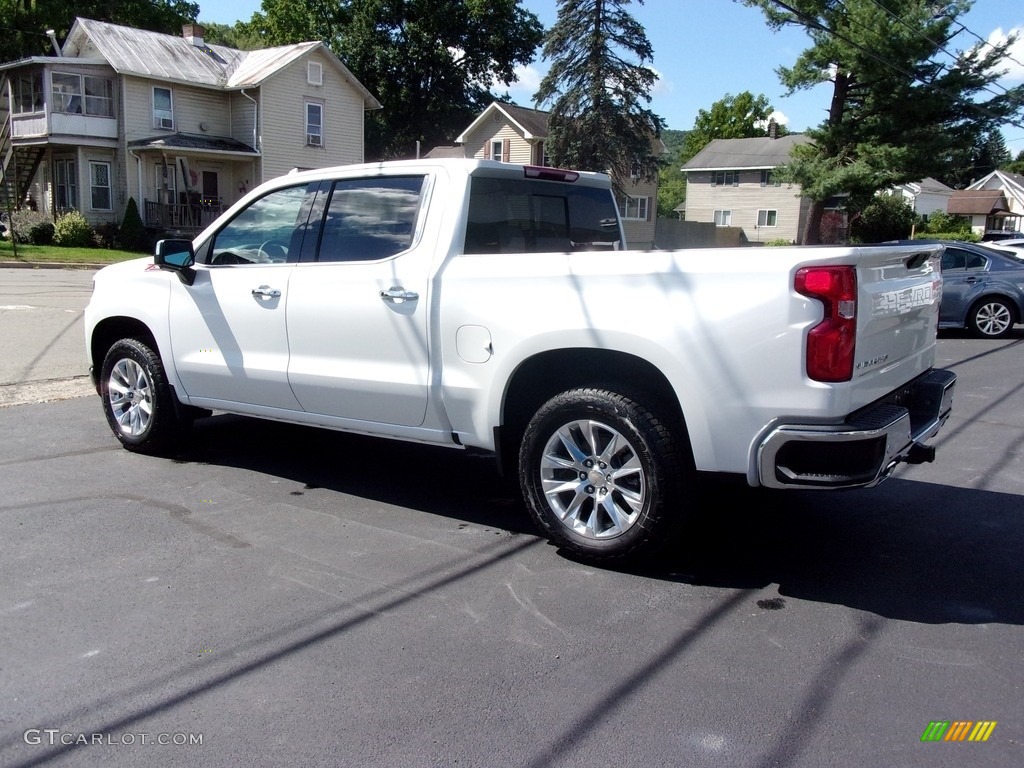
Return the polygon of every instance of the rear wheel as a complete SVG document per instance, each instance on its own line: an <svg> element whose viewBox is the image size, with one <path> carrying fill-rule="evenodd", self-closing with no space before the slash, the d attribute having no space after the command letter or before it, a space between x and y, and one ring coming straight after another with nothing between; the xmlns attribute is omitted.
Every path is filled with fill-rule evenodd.
<svg viewBox="0 0 1024 768"><path fill-rule="evenodd" d="M134 451L152 453L166 448L180 436L184 422L179 416L162 363L157 353L140 340L128 338L116 342L108 351L104 359L100 376L100 391L105 416L114 434L125 448Z"/></svg>
<svg viewBox="0 0 1024 768"><path fill-rule="evenodd" d="M1014 322L1013 309L1006 300L996 297L990 297L982 300L972 309L969 321L971 328L977 335L987 338L998 338L1008 335L1012 329Z"/></svg>
<svg viewBox="0 0 1024 768"><path fill-rule="evenodd" d="M644 405L620 393L590 388L567 391L554 397L538 410L527 426L520 451L519 468L520 481L529 510L538 525L551 540L581 558L597 562L632 560L648 555L668 543L686 511L683 499L685 489L693 485L695 474L684 434L676 435Z"/></svg>

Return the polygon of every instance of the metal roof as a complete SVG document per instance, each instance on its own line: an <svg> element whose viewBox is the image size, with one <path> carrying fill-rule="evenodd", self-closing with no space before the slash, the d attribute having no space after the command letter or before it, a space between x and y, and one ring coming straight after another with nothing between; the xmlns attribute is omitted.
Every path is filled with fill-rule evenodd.
<svg viewBox="0 0 1024 768"><path fill-rule="evenodd" d="M761 137L737 139L717 139L712 141L681 167L683 171L756 169L770 169L785 165L789 162L790 154L795 146L811 143L811 138L803 134L788 134L777 138Z"/></svg>
<svg viewBox="0 0 1024 768"><path fill-rule="evenodd" d="M169 149L254 155L260 154L254 148L244 143L228 137L213 137L182 133L171 133L132 141L128 143L129 149L138 150L164 150Z"/></svg>
<svg viewBox="0 0 1024 768"><path fill-rule="evenodd" d="M315 50L327 57L362 96L366 109L378 109L383 106L358 80L332 51L319 41L310 41L252 51L242 51L224 46L205 44L200 48L184 37L153 32L82 18L77 18L62 49L66 57L103 57L118 73L212 88L232 90L258 86L269 77Z"/></svg>

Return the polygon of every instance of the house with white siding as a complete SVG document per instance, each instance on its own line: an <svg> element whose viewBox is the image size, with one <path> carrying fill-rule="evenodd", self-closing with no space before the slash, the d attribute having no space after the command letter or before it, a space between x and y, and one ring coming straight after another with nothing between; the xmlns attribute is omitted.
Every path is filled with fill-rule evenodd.
<svg viewBox="0 0 1024 768"><path fill-rule="evenodd" d="M528 165L549 166L550 162L544 146L548 137L548 112L495 101L482 111L466 130L455 139L460 147L440 147L430 151L429 156L459 156ZM654 247L658 185L656 178L650 182L638 177L618 180L623 193L616 194L628 248L645 249ZM659 138L652 141L652 152L660 156L667 150Z"/></svg>
<svg viewBox="0 0 1024 768"><path fill-rule="evenodd" d="M996 170L969 185L965 189L954 192L949 203L949 213L968 217L971 221L972 231L982 237L1024 230L1024 175Z"/></svg>
<svg viewBox="0 0 1024 768"><path fill-rule="evenodd" d="M767 137L713 140L681 167L687 178L685 217L686 221L713 222L716 226L740 228L746 240L751 243L782 240L799 244L810 207L810 201L801 196L800 185L780 181L775 170L787 164L792 150L796 146L810 141L809 137L801 134L778 135L773 132Z"/></svg>
<svg viewBox="0 0 1024 768"><path fill-rule="evenodd" d="M364 113L382 106L323 43L316 41L246 52L204 42L202 26L186 24L181 37L78 18L55 56L38 56L0 65L0 151L4 189L16 205L30 201L52 217L66 210L79 210L92 224L121 223L129 197L134 199L147 226L163 230L196 232L255 185L294 169L311 169L364 161Z"/></svg>

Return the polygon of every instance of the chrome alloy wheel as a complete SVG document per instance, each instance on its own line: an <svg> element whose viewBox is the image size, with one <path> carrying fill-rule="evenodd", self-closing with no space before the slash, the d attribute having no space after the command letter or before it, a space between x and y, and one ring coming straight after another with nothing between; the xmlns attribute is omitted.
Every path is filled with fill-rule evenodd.
<svg viewBox="0 0 1024 768"><path fill-rule="evenodd" d="M540 467L543 492L549 505L564 526L580 536L591 539L609 539L621 535L634 525L644 508L648 486L643 467L635 449L622 434L605 424L592 420L577 420L564 425L553 434L545 445Z"/></svg>
<svg viewBox="0 0 1024 768"><path fill-rule="evenodd" d="M1006 332L1012 323L1012 318L1009 308L1001 301L989 301L979 307L975 314L975 322L979 332L989 337L998 336Z"/></svg>
<svg viewBox="0 0 1024 768"><path fill-rule="evenodd" d="M141 436L149 427L153 417L152 388L150 379L145 369L137 362L129 358L119 359L111 370L108 382L108 401L109 407L121 431L128 436Z"/></svg>

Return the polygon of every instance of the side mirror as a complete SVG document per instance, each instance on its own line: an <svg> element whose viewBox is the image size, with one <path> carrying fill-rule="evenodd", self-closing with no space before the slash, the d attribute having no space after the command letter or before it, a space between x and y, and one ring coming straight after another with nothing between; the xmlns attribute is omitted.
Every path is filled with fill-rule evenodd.
<svg viewBox="0 0 1024 768"><path fill-rule="evenodd" d="M195 272L192 268L195 262L195 257L191 241L186 239L165 239L157 242L154 257L154 264L160 268L175 272L184 284L192 285L195 278Z"/></svg>

